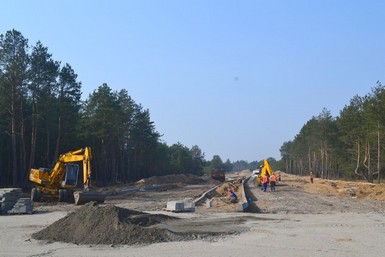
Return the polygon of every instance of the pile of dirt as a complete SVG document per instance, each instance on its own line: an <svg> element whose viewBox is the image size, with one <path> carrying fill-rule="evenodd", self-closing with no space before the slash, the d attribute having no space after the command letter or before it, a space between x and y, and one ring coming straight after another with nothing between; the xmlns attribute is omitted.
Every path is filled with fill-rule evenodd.
<svg viewBox="0 0 385 257"><path fill-rule="evenodd" d="M314 179L314 183L310 183L310 179L306 176L300 176L288 174L281 172L283 179L284 183L292 187L300 188L307 192L317 194L334 196L351 197L361 199L367 199L372 200L385 201L385 183L377 184L369 183L361 181L354 181L332 180L317 178Z"/></svg>
<svg viewBox="0 0 385 257"><path fill-rule="evenodd" d="M195 175L189 174L178 174L176 175L155 176L146 179L142 179L137 182L137 184L149 186L153 185L172 184L185 184L189 185L194 184L199 184L207 182L203 179Z"/></svg>
<svg viewBox="0 0 385 257"><path fill-rule="evenodd" d="M98 206L94 201L83 206L76 211L57 221L39 232L32 234L32 238L39 240L57 241L78 244L126 244L130 245L137 244L143 244L172 241L178 239L178 237L166 229L153 227L155 225L175 218L169 216L157 214L153 215L128 209L120 208L112 205Z"/></svg>
<svg viewBox="0 0 385 257"><path fill-rule="evenodd" d="M238 233L246 229L228 226L215 231L200 223L189 225L190 229L186 227L186 222L182 219L160 214L151 214L123 208L117 207L113 205L105 205L99 206L94 202L90 202L38 232L32 234L32 238L38 240L45 240L49 242L57 241L61 242L78 244L105 245L144 245L156 243L175 241L184 241L197 239L206 240L213 240L219 236Z"/></svg>
<svg viewBox="0 0 385 257"><path fill-rule="evenodd" d="M308 183L304 186L305 191L314 193L318 193L330 195L343 196L349 196L358 198L363 199L367 199L385 201L385 184L375 184L363 182L359 182L331 180L324 180L318 179L314 184Z"/></svg>

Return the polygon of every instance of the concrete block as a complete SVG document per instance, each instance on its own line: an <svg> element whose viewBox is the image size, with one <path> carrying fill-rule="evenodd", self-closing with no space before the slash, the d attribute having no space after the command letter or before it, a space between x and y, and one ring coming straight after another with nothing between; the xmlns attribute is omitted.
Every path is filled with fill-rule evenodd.
<svg viewBox="0 0 385 257"><path fill-rule="evenodd" d="M184 202L182 201L169 201L171 202L167 202L167 207L166 209L170 211L184 211Z"/></svg>

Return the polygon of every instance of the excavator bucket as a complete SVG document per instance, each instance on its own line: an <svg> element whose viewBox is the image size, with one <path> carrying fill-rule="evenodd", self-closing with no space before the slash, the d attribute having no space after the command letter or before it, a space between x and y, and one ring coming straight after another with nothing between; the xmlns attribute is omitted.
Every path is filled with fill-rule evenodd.
<svg viewBox="0 0 385 257"><path fill-rule="evenodd" d="M76 191L75 193L74 191L74 197L75 205L80 205L84 204L88 202L94 201L95 202L102 203L105 201L106 195L105 193L89 192Z"/></svg>

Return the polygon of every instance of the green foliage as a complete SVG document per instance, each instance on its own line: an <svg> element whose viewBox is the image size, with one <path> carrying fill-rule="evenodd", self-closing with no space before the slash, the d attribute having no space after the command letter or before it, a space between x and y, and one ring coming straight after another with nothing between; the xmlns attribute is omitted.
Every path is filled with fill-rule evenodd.
<svg viewBox="0 0 385 257"><path fill-rule="evenodd" d="M325 109L316 117L314 117L305 124L293 141L285 142L280 149L282 160L281 166L288 172L299 174L307 173L310 169L318 176L325 178L357 178L357 176L364 177L371 183L376 176L380 181L382 167L384 166L383 141L385 134L385 119L383 114L385 111L385 89L379 81L376 86L372 88L372 92L363 97L355 96L351 99L349 104L342 109L338 117L332 117L329 111Z"/></svg>
<svg viewBox="0 0 385 257"><path fill-rule="evenodd" d="M233 163L233 171L241 171L247 169L254 169L252 168L251 168L248 162L243 160L238 160ZM253 166L252 164L251 166ZM257 167L256 165L255 167Z"/></svg>
<svg viewBox="0 0 385 257"><path fill-rule="evenodd" d="M233 165L230 160L231 159L227 159L226 162L223 163L223 167L226 173L227 172L233 171Z"/></svg>
<svg viewBox="0 0 385 257"><path fill-rule="evenodd" d="M151 119L149 110L145 109L131 98L126 90L114 91L105 83L100 86L89 95L85 102L81 102L81 82L77 80L77 75L68 62L62 66L60 62L54 60L46 47L39 41L30 49L27 41L17 30L11 30L0 36L0 170L5 171L0 173L0 185L19 184L27 184L29 167L50 167L56 160L59 154L86 146L91 146L93 153L93 177L104 184L113 184L120 180L126 182L149 176L182 173L201 175L206 164L202 150L196 144L189 149L180 143L168 146L160 141L161 135L157 132Z"/></svg>
<svg viewBox="0 0 385 257"><path fill-rule="evenodd" d="M214 155L211 161L210 166L211 169L224 169L224 164L222 160L219 155Z"/></svg>
<svg viewBox="0 0 385 257"><path fill-rule="evenodd" d="M93 91L85 101L81 101L82 85L76 73L68 63L63 65L54 59L48 49L39 41L32 47L28 46L28 41L19 31L11 30L0 36L0 185L27 186L29 167L48 167L54 163L59 154L86 146L91 146L93 153L93 174L96 179L104 184L113 184L119 181L127 182L149 176L183 173L200 175L207 174L213 169L222 169L229 171L254 170L261 165L262 161L249 162L241 160L232 163L228 158L224 163L219 155L214 155L210 161L205 160L205 155L196 144L189 148L178 142L170 146L161 141L161 137L151 119L149 110L136 103L129 95L127 90L113 91L107 84L103 84ZM363 97L354 96L336 118L327 109L323 109L320 114L307 121L292 141L284 142L280 149L282 159L278 162L273 158L267 158L274 171L280 169L297 174L306 174L310 169L318 176L326 178L342 177L347 178L365 177L370 183L376 177L380 179L380 171L383 170L385 157L383 152L385 131L385 87L379 81L371 92Z"/></svg>
<svg viewBox="0 0 385 257"><path fill-rule="evenodd" d="M25 149L26 145L25 130L25 114L26 83L27 85L29 59L28 52L28 40L23 37L21 33L15 30L7 31L5 35L0 35L0 63L1 87L1 92L5 94L3 100L10 119L8 130L7 130L11 138L11 158L11 164L8 164L7 170L12 170L12 186L17 186L20 181L25 177L26 173L25 163L26 153Z"/></svg>
<svg viewBox="0 0 385 257"><path fill-rule="evenodd" d="M204 155L201 150L197 145L192 146L190 149L178 142L179 143L171 145L168 150L169 155L168 155L170 163L170 169L169 169L172 174L186 173L198 175L202 175L203 171Z"/></svg>

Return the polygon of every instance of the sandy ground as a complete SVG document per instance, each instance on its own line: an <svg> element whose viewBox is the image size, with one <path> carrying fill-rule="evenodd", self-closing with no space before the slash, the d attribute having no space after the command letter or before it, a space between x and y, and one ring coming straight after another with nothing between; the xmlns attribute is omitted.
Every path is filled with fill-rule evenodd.
<svg viewBox="0 0 385 257"><path fill-rule="evenodd" d="M198 208L197 213L170 213L160 211L166 202L175 198L194 197L212 186L208 185L179 187L165 191L153 192L138 192L108 199L106 203L111 203L125 207L153 213L163 213L180 217L186 220L185 226L190 229L194 222L207 224L206 229L217 226L242 231L234 234L201 240L152 244L145 246L79 245L31 240L31 234L49 225L77 208L71 205L55 204L36 206L35 214L25 215L0 216L0 256L201 256L287 256L382 256L385 251L385 206L381 196L385 191L379 187L362 183L365 185L341 182L327 181L316 179L314 184L308 183L307 179L283 174L283 179L274 192L262 192L252 181L248 184L251 202L259 213L211 212ZM345 192L363 186L356 190L355 198ZM376 192L373 197L372 191Z"/></svg>

